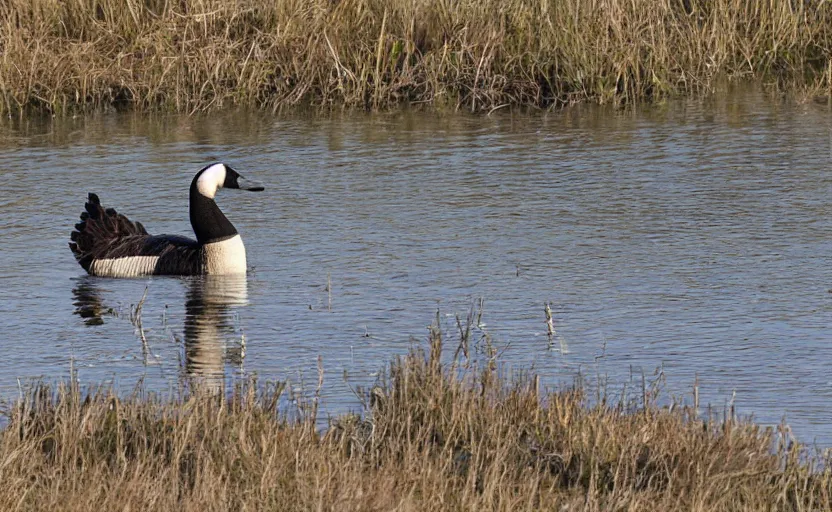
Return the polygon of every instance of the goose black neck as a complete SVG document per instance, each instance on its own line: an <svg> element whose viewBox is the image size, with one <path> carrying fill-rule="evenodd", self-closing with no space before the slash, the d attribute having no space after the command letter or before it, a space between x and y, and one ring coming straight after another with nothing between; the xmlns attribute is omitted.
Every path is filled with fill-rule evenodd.
<svg viewBox="0 0 832 512"><path fill-rule="evenodd" d="M190 189L190 219L193 230L199 243L203 244L220 241L230 238L238 234L236 229L219 208L214 200L199 193L195 180Z"/></svg>

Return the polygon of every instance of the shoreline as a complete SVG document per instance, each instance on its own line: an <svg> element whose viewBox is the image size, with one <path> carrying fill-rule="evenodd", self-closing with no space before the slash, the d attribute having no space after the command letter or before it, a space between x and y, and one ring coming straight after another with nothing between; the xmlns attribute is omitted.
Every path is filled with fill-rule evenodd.
<svg viewBox="0 0 832 512"><path fill-rule="evenodd" d="M750 80L807 98L829 98L832 55L832 6L827 2L696 0L609 0L548 2L527 0L473 2L346 0L274 5L260 0L181 2L146 0L76 2L11 0L0 11L0 29L6 35L0 45L0 115L11 116L37 112L61 115L103 109L194 113L241 107L280 111L302 107L380 111L403 107L486 113L510 107L549 109L584 102L621 106L657 101L674 96L710 92L720 80Z"/></svg>
<svg viewBox="0 0 832 512"><path fill-rule="evenodd" d="M315 391L298 397L285 383L261 384L251 378L220 397L191 390L167 397L139 389L124 399L101 387L84 392L76 381L53 388L45 384L34 387L5 413L7 421L0 433L0 467L8 485L0 494L2 509L51 510L89 510L119 508L147 510L193 509L306 510L313 508L348 510L432 509L591 510L607 509L716 510L761 510L830 509L832 480L827 455L815 455L789 437L787 426L763 429L745 420L702 418L692 406L657 407L647 391L641 402L591 404L580 388L544 392L533 374L509 381L500 376L495 354L476 354L482 363L471 362L459 348L451 361L443 345L467 347L466 339L450 340L433 324L427 345L391 362L373 388L357 392L366 404L363 414L347 413L331 420L327 429L318 429L319 382Z"/></svg>

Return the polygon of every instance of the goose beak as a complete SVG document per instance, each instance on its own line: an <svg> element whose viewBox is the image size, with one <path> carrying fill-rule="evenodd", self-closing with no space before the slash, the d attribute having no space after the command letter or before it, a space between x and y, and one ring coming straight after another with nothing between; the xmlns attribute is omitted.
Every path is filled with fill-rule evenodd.
<svg viewBox="0 0 832 512"><path fill-rule="evenodd" d="M244 190L255 191L263 191L264 187L261 183L251 180L245 178L240 175L237 179L237 188Z"/></svg>

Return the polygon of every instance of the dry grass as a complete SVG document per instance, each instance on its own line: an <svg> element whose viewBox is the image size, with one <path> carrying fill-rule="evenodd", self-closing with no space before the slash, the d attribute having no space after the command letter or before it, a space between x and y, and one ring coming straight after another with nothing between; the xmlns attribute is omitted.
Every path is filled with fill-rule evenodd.
<svg viewBox="0 0 832 512"><path fill-rule="evenodd" d="M533 377L508 383L495 372L493 359L480 367L442 362L442 334L433 329L428 354L417 351L391 365L384 380L368 394L367 416L349 415L336 419L324 433L316 429L315 406L288 415L278 412L283 387L242 386L226 399L195 394L169 400L142 394L123 399L105 391L82 393L75 384L52 390L42 385L10 410L7 426L0 433L0 509L5 510L356 510L761 510L829 510L832 506L832 473L812 467L818 459L805 460L799 447L776 444L773 432L735 421L721 423L697 419L683 406L670 411L652 406L636 408L588 404L578 390L541 394Z"/></svg>
<svg viewBox="0 0 832 512"><path fill-rule="evenodd" d="M818 0L284 0L3 0L0 9L0 112L11 114L31 110L55 113L113 106L192 112L235 106L277 109L293 105L344 106L378 110L405 103L485 111L507 105L546 107L584 101L632 103L684 92L708 91L717 77L746 77L827 96L832 81L832 2Z"/></svg>

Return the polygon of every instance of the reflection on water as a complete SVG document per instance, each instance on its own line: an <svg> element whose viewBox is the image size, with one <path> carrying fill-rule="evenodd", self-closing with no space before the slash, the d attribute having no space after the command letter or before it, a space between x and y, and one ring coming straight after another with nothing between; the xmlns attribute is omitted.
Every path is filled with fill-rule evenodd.
<svg viewBox="0 0 832 512"><path fill-rule="evenodd" d="M102 301L100 291L95 282L95 278L91 276L85 275L78 278L77 282L72 291L74 299L75 313L84 319L84 323L89 326L100 325L104 324L103 316L111 316L115 314L114 310L105 306Z"/></svg>
<svg viewBox="0 0 832 512"><path fill-rule="evenodd" d="M235 318L236 308L248 305L246 276L214 276L192 277L181 279L188 284L185 298L183 375L191 386L217 393L224 392L226 363L241 369L245 355L245 339L243 334L239 333ZM117 317L113 308L107 307L104 303L100 286L109 280L91 276L84 276L78 279L73 290L75 313L83 318L87 326L103 326L105 316ZM143 323L138 312L131 310L129 318L137 330L144 330ZM146 336L142 331L139 336L146 344Z"/></svg>
<svg viewBox="0 0 832 512"><path fill-rule="evenodd" d="M225 380L224 366L228 363L238 367L242 365L244 357L244 337L236 332L233 313L235 308L248 304L247 291L247 280L244 276L209 276L190 278L185 307L186 312L184 329L185 339L185 370L192 383L203 385L213 391L222 391Z"/></svg>

